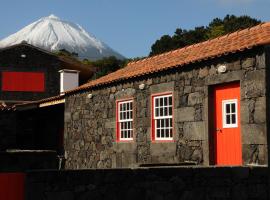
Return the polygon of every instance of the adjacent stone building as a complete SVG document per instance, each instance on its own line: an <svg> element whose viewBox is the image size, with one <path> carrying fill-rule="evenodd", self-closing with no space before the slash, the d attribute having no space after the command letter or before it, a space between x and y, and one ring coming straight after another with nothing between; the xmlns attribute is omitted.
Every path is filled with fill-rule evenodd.
<svg viewBox="0 0 270 200"><path fill-rule="evenodd" d="M58 56L52 53L23 42L23 43L0 49L0 103L5 101L5 104L12 104L42 99L57 95L60 93L60 77L59 70L67 69L72 70L77 70L80 74L80 83L82 84L88 81L95 71L87 66L73 60Z"/></svg>
<svg viewBox="0 0 270 200"><path fill-rule="evenodd" d="M106 76L88 83L74 90L65 93L65 120L64 145L67 169L136 167L146 165L179 165L183 164L210 165L268 165L267 143L268 127L269 94L270 30L270 23L265 23L260 25L211 40L138 61L129 63L126 67Z"/></svg>

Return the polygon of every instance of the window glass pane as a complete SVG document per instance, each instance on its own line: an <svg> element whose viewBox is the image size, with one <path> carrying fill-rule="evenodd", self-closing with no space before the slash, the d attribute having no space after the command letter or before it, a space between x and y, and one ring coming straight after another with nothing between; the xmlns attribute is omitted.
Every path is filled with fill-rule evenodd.
<svg viewBox="0 0 270 200"><path fill-rule="evenodd" d="M123 135L123 131L121 131L121 136L119 137L123 138L124 136Z"/></svg>
<svg viewBox="0 0 270 200"><path fill-rule="evenodd" d="M163 98L160 98L160 106L163 106Z"/></svg>
<svg viewBox="0 0 270 200"><path fill-rule="evenodd" d="M169 119L164 120L166 121L165 126L165 127L169 127Z"/></svg>
<svg viewBox="0 0 270 200"><path fill-rule="evenodd" d="M156 117L160 116L159 112L159 108L156 108L155 111L155 115Z"/></svg>
<svg viewBox="0 0 270 200"><path fill-rule="evenodd" d="M157 137L160 138L160 129L157 129Z"/></svg>
<svg viewBox="0 0 270 200"><path fill-rule="evenodd" d="M122 112L120 112L120 120L122 120Z"/></svg>
<svg viewBox="0 0 270 200"><path fill-rule="evenodd" d="M129 110L129 103L125 104L127 105L127 110Z"/></svg>
<svg viewBox="0 0 270 200"><path fill-rule="evenodd" d="M165 137L169 137L169 129L165 129Z"/></svg>
<svg viewBox="0 0 270 200"><path fill-rule="evenodd" d="M129 112L126 112L126 119L129 119Z"/></svg>
<svg viewBox="0 0 270 200"><path fill-rule="evenodd" d="M171 117L172 113L172 107L169 107L169 114Z"/></svg>
<svg viewBox="0 0 270 200"><path fill-rule="evenodd" d="M123 105L123 110L126 110L126 104L125 103L121 105Z"/></svg>
<svg viewBox="0 0 270 200"><path fill-rule="evenodd" d="M230 115L226 115L226 124L231 124L230 117Z"/></svg>
<svg viewBox="0 0 270 200"><path fill-rule="evenodd" d="M164 138L164 129L161 129L161 137Z"/></svg>
<svg viewBox="0 0 270 200"><path fill-rule="evenodd" d="M168 97L164 98L164 106L167 106L168 104L168 98L166 98Z"/></svg>
<svg viewBox="0 0 270 200"><path fill-rule="evenodd" d="M122 105L121 103L120 105L120 111L122 111L123 110Z"/></svg>
<svg viewBox="0 0 270 200"><path fill-rule="evenodd" d="M161 127L164 127L164 119L161 119Z"/></svg>
<svg viewBox="0 0 270 200"><path fill-rule="evenodd" d="M155 98L155 107L159 107L159 99L157 98Z"/></svg>
<svg viewBox="0 0 270 200"><path fill-rule="evenodd" d="M169 127L172 127L172 118L170 118L169 121Z"/></svg>
<svg viewBox="0 0 270 200"><path fill-rule="evenodd" d="M170 95L169 100L169 105L172 105L172 97Z"/></svg>
<svg viewBox="0 0 270 200"><path fill-rule="evenodd" d="M230 113L230 104L226 104L226 113Z"/></svg>
<svg viewBox="0 0 270 200"><path fill-rule="evenodd" d="M170 136L172 139L172 129L171 127L169 134L170 132Z"/></svg>
<svg viewBox="0 0 270 200"><path fill-rule="evenodd" d="M168 108L166 106L164 109L164 116L168 116Z"/></svg>
<svg viewBox="0 0 270 200"><path fill-rule="evenodd" d="M130 119L133 119L133 111L130 111Z"/></svg>
<svg viewBox="0 0 270 200"><path fill-rule="evenodd" d="M123 115L123 119L126 119L126 113L124 111Z"/></svg>
<svg viewBox="0 0 270 200"><path fill-rule="evenodd" d="M160 120L157 120L157 128L160 128Z"/></svg>
<svg viewBox="0 0 270 200"><path fill-rule="evenodd" d="M163 116L163 108L159 108L160 112L160 116Z"/></svg>
<svg viewBox="0 0 270 200"><path fill-rule="evenodd" d="M234 114L231 115L232 119L232 124L236 124L236 115Z"/></svg>
<svg viewBox="0 0 270 200"><path fill-rule="evenodd" d="M231 106L231 112L234 113L235 113L235 103L232 103Z"/></svg>

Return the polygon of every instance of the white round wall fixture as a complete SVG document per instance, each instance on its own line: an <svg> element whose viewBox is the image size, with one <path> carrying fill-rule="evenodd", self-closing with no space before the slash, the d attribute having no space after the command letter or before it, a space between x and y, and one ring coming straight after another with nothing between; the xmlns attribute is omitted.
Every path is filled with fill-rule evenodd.
<svg viewBox="0 0 270 200"><path fill-rule="evenodd" d="M217 69L218 73L225 73L227 71L227 67L224 65L220 65L220 67L219 65Z"/></svg>
<svg viewBox="0 0 270 200"><path fill-rule="evenodd" d="M88 93L87 98L91 99L93 96L93 94L89 94Z"/></svg>
<svg viewBox="0 0 270 200"><path fill-rule="evenodd" d="M145 88L145 84L143 83L139 85L139 89L142 90Z"/></svg>
<svg viewBox="0 0 270 200"><path fill-rule="evenodd" d="M21 58L26 58L26 55L25 54L21 54Z"/></svg>

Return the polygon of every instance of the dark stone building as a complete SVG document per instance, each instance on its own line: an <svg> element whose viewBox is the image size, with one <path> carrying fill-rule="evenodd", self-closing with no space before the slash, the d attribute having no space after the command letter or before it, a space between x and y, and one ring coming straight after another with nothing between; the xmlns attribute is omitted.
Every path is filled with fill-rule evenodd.
<svg viewBox="0 0 270 200"><path fill-rule="evenodd" d="M136 167L144 165L161 165L165 164L176 165L184 164L209 165L268 165L267 140L269 122L267 113L269 112L269 84L270 76L269 72L270 58L270 23L265 23L258 26L184 48L134 62L129 63L126 67L106 76L88 83L74 90L65 93L65 120L64 145L67 169L106 168Z"/></svg>
<svg viewBox="0 0 270 200"><path fill-rule="evenodd" d="M11 104L42 99L57 95L60 93L60 77L59 70L66 69L78 70L80 73L80 83L83 84L93 75L93 69L89 68L89 66L83 65L78 62L70 60L69 59L57 56L49 52L26 43L22 43L6 48L0 49L0 101L4 102L7 104Z"/></svg>
<svg viewBox="0 0 270 200"><path fill-rule="evenodd" d="M77 61L65 57L57 56L49 52L25 43L21 43L4 49L0 49L0 144L0 160L4 163L0 167L0 171L7 170L37 169L46 168L58 168L58 161L57 156L63 155L63 140L64 118L64 104L57 104L49 109L45 106L38 107L40 105L31 102L43 99L58 95L69 83L65 85L62 83L67 80L73 80L69 78L65 80L61 79L60 70L72 73L76 73L76 78L79 71L79 77L75 81L77 85L87 82L94 73L94 69ZM17 104L17 106L12 107L13 104Z"/></svg>

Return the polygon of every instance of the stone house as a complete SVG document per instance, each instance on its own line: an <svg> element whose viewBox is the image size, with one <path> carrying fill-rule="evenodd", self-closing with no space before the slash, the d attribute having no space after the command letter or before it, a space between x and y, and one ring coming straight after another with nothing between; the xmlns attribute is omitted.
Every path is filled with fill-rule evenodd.
<svg viewBox="0 0 270 200"><path fill-rule="evenodd" d="M74 73L78 70L79 74L79 80L80 84L86 83L94 73L94 69L92 69L87 66L73 60L64 57L58 56L52 53L24 42L23 43L0 49L0 103L5 101L5 104L12 104L32 101L46 98L60 94L61 85L60 82L60 75L59 71L64 69ZM76 71L70 71L75 69ZM78 82L76 86L79 86Z"/></svg>
<svg viewBox="0 0 270 200"><path fill-rule="evenodd" d="M267 146L267 139L269 123L268 117L269 107L269 101L270 33L270 23L264 23L257 26L230 34L211 40L130 63L124 68L74 89L65 93L65 118L64 145L67 169L136 167L146 165L161 165L165 164L176 165L182 164L211 165L267 165L268 161Z"/></svg>

